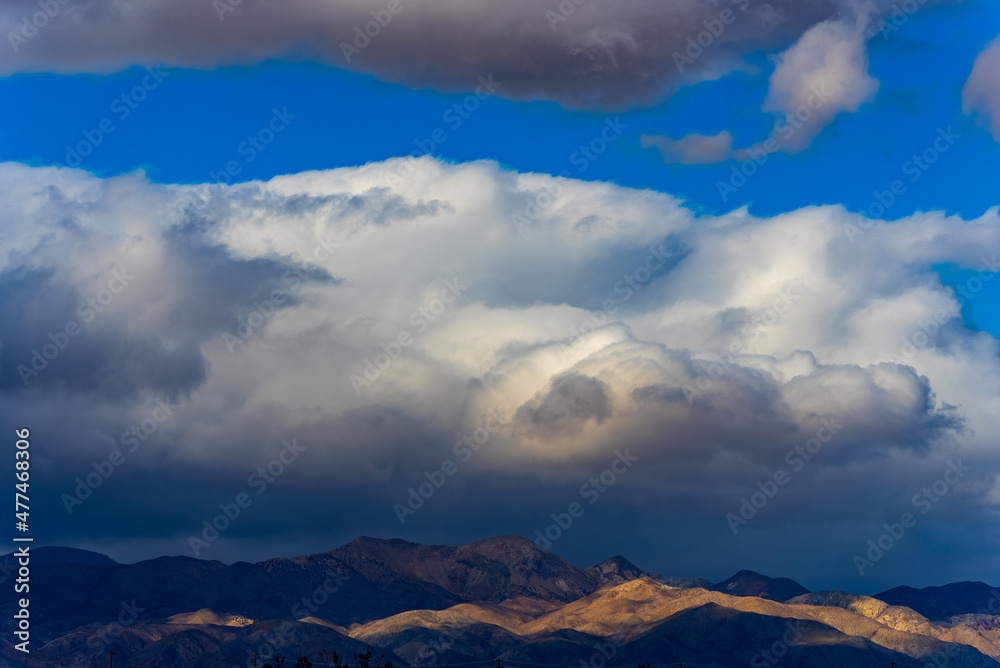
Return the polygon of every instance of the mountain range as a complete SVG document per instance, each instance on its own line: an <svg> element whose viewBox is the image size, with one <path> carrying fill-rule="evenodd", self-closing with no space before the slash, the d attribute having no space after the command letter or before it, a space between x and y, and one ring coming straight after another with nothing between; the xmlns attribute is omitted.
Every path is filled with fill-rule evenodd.
<svg viewBox="0 0 1000 668"><path fill-rule="evenodd" d="M1000 667L1000 593L985 583L960 583L924 589L899 587L871 597L842 592L812 592L792 580L743 571L722 582L674 579L644 571L619 555L584 570L522 537L502 536L455 547L362 537L326 553L232 565L186 557L167 557L122 565L103 555L71 548L45 547L32 550L32 650L29 656L15 650L9 630L2 635L0 666L102 666L112 650L117 668L192 666L206 668L252 665L252 655L318 659L323 651L349 658L373 648L374 655L397 666L532 664L591 667L668 663L724 667L908 665ZM6 597L0 604L0 613L10 620L17 602Z"/></svg>

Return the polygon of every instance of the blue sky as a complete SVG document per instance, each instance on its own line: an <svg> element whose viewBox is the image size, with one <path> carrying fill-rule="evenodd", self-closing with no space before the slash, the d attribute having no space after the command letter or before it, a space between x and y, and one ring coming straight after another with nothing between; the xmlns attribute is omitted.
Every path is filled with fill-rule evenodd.
<svg viewBox="0 0 1000 668"><path fill-rule="evenodd" d="M943 211L969 219L979 217L996 205L994 184L1000 181L1000 145L961 110L961 88L977 54L994 36L1000 8L981 1L921 9L898 29L876 35L870 42L871 73L882 82L877 98L855 114L840 116L806 152L796 155L775 154L736 192L721 193L718 182L730 182L736 161L700 166L664 164L655 150L639 147L640 134L713 134L726 127L746 145L767 133L771 119L758 111L768 91L766 78L738 73L688 88L661 104L622 112L570 110L551 101L517 102L493 95L450 94L380 82L373 77L308 63L273 61L247 67L221 67L207 71L157 66L163 77L142 101L130 105L120 99L149 76L145 68L134 67L109 75L20 74L0 79L0 96L10 100L31 100L31 104L8 104L0 112L0 158L39 166L66 164L72 147L101 140L79 166L106 177L141 169L156 183L196 183L219 180L229 160L238 161L240 172L231 181L266 180L280 174L358 165L431 149L431 155L457 162L490 159L510 168L657 190L679 196L695 210L716 215L745 206L756 216L770 216L813 205L840 204L854 212L866 212L895 179L903 179L908 188L881 217L892 221L922 211ZM972 302L965 313L968 325L1000 334L1000 285L988 285L982 299ZM908 161L932 145L940 128L950 128L962 138L930 169L904 173ZM295 118L260 154L239 153L239 145L266 125L277 107ZM593 161L579 150L601 134L609 119L620 119L624 132ZM945 272L940 280L954 288L964 280L961 273ZM766 53L748 54L752 64L767 70ZM114 124L111 134L98 131L104 118ZM437 128L446 134L443 143L430 139ZM467 102L470 112L460 114L452 108Z"/></svg>
<svg viewBox="0 0 1000 668"><path fill-rule="evenodd" d="M661 104L620 112L567 109L553 101L517 102L490 95L466 119L444 115L468 96L380 82L373 77L310 63L271 61L248 67L220 67L208 71L161 67L166 77L125 119L111 104L142 81L147 72L138 66L108 75L19 74L0 79L0 96L29 103L7 104L0 112L0 159L39 165L66 164L68 147L87 140L83 133L108 117L116 127L80 166L106 177L142 168L154 182L201 183L237 155L237 146L266 123L275 107L295 114L294 123L251 164L244 164L239 180L267 179L279 174L356 165L411 153L439 127L447 132L447 141L433 147L433 155L459 162L488 158L516 170L556 174L567 171L576 179L610 181L630 187L649 188L677 195L699 210L717 214L747 205L755 215L773 215L816 204L842 204L854 212L868 209L875 192L899 176L906 161L932 144L939 127L953 127L963 140L894 205L887 218L902 218L917 211L938 210L976 218L996 204L989 184L1000 177L1000 146L961 111L961 88L977 54L994 36L1000 8L981 1L922 9L897 31L870 40L871 73L882 82L877 98L855 114L841 116L804 154L771 156L765 168L724 202L716 183L729 178L734 161L709 166L665 165L654 150L639 147L639 134L711 134L725 128L746 144L767 133L771 119L758 111L767 93L767 77L736 74L688 88ZM607 118L619 118L627 128L623 135L585 169L570 160L574 152L600 134ZM754 53L747 58L766 71L766 54Z"/></svg>

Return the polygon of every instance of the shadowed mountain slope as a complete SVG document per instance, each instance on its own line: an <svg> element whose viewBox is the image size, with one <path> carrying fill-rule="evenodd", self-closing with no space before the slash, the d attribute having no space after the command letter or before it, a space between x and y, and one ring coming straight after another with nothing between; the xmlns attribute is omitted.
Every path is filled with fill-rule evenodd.
<svg viewBox="0 0 1000 668"><path fill-rule="evenodd" d="M906 586L901 586L879 593L875 597L893 605L905 606L913 609L930 619L946 619L952 616L964 614L981 614L1000 615L1000 587L993 587L982 582L965 581L941 586L917 589Z"/></svg>
<svg viewBox="0 0 1000 668"><path fill-rule="evenodd" d="M68 666L78 659L98 663L113 649L118 667L190 665L202 668L229 668L246 663L252 652L276 643L292 662L303 654L315 661L321 651L335 651L348 659L370 645L397 664L425 666L500 659L545 664L629 665L670 661L711 665L745 665L762 659L765 648L782 647L781 666L941 663L972 668L999 668L1000 617L973 614L942 621L930 620L918 611L869 597L839 592L810 593L795 581L742 571L718 585L705 580L670 580L642 571L620 555L583 570L521 537L503 536L456 547L362 538L325 553L230 565L185 557L169 557L121 565L103 555L60 548L39 548L33 555L32 653L26 665L7 636L0 647L0 665ZM982 598L984 585L970 589L963 582L937 593L913 590L928 600L950 600L951 609ZM0 614L12 614L13 600L0 599Z"/></svg>

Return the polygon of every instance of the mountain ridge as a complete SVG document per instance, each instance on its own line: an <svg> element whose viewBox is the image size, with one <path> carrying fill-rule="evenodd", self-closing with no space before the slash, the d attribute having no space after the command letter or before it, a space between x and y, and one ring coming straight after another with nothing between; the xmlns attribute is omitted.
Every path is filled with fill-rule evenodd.
<svg viewBox="0 0 1000 668"><path fill-rule="evenodd" d="M679 656L690 662L747 663L754 655L716 635L720 629L781 643L791 628L800 629L787 647L787 666L849 661L949 660L974 668L1000 667L1000 616L975 615L933 621L916 610L873 598L841 592L811 592L795 581L742 570L723 581L670 579L641 569L620 554L583 569L519 536L498 536L459 546L423 545L399 539L361 537L328 552L228 565L189 557L162 557L130 564L71 548L38 548L44 558L35 564L44 607L33 609L33 640L42 646L27 665L64 667L66 656L95 656L87 643L99 637L123 668L172 665L177 659L206 668L223 667L213 656L238 661L241 648L282 627L290 645L306 654L332 648L345 656L370 645L396 663L423 665L488 660L547 662L588 661L612 646L616 661L650 662L652 657ZM10 640L4 639L0 666L15 665ZM982 587L945 589L945 593L983 593ZM0 614L10 614L10 601L0 600Z"/></svg>

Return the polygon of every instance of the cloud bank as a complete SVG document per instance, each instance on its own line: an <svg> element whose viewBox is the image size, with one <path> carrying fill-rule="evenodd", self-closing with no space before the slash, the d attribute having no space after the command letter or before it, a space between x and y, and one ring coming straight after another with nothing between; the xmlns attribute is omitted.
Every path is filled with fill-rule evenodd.
<svg viewBox="0 0 1000 668"><path fill-rule="evenodd" d="M542 0L348 0L334 3L317 0L177 0L167 3L137 0L53 0L44 12L36 0L11 0L0 7L0 32L11 46L0 51L0 75L22 72L108 72L139 64L208 68L276 59L312 60L377 76L381 80L441 90L471 90L480 76L492 75L502 82L504 94L518 100L545 99L580 108L620 108L662 101L680 86L718 78L734 70L747 69L746 55L760 51L781 52L822 22L857 14L886 15L892 11L892 0L772 0L759 2L748 0Z"/></svg>
<svg viewBox="0 0 1000 668"><path fill-rule="evenodd" d="M995 338L965 328L960 303L978 295L974 285L960 295L942 286L933 267L946 262L981 271L979 281L993 280L1000 235L996 210L973 222L930 213L872 227L838 207L811 208L764 220L740 211L721 217L698 216L667 194L509 171L487 162L454 165L423 159L393 161L230 186L162 186L135 175L104 180L79 171L0 165L0 285L7 296L0 321L0 413L5 430L28 423L47 448L38 454L39 484L56 542L102 541L128 555L150 550L184 553L188 536L294 440L306 448L205 557L235 556L252 544L264 555L291 549L281 536L295 536L301 549L323 549L363 532L452 542L493 533L535 534L624 448L640 459L557 550L589 556L611 542L655 555L679 537L697 547L671 558L679 573L730 569L730 558L786 574L809 558L811 570L833 579L852 575L851 557L881 524L913 506L911 498L959 456L974 471L922 523L925 538L960 526L953 550L968 552L970 567L995 564L995 544L984 545L980 528L995 513L1000 372ZM735 536L725 518L781 468L793 481ZM950 566L917 536L884 575L889 582ZM402 525L394 509L447 460L459 470ZM117 449L125 460L79 505L65 499Z"/></svg>

